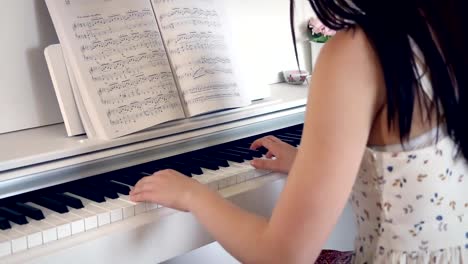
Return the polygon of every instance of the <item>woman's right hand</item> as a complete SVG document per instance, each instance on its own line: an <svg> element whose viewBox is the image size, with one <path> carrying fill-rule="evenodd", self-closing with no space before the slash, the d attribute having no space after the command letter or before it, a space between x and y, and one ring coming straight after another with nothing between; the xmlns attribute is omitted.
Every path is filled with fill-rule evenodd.
<svg viewBox="0 0 468 264"><path fill-rule="evenodd" d="M251 162L252 166L258 169L274 171L276 172L289 173L295 159L297 152L297 148L290 145L273 136L267 136L257 140L252 144L251 149L255 150L261 147L264 147L268 149L268 153L266 155L266 159L255 159Z"/></svg>

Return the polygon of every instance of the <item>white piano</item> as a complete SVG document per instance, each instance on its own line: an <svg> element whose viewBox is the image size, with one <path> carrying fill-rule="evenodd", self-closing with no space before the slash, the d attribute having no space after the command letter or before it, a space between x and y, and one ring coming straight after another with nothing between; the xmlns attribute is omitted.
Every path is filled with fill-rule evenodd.
<svg viewBox="0 0 468 264"><path fill-rule="evenodd" d="M90 140L83 136L68 138L65 132L42 53L43 49L57 40L43 1L22 1L6 0L0 14L0 30L10 37L0 43L0 53L8 62L0 66L0 263L161 263L214 242L190 214L178 212L152 204L136 204L128 201L128 191L137 180L156 169L174 168L206 184L245 209L268 216L271 212L285 181L284 175L255 170L248 165L248 160L264 153L248 151L244 148L253 139L266 133L273 134L294 145L299 143L308 87L282 84L270 84L271 96L263 100L255 101L251 106L169 123L138 133L111 141ZM290 41L288 19L288 1L245 1L225 0L230 12L241 23L234 34L246 34L244 43L239 43L240 49L253 46L264 53L256 53L249 49L243 56L260 61L264 67L259 68L254 64L246 66L269 78L270 83L278 82L278 73L286 67L295 67ZM348 210L327 246L328 248L351 249L354 231ZM298 20L310 15L307 1L298 1ZM307 45L302 38L300 57L307 62ZM207 259L199 263L213 263Z"/></svg>

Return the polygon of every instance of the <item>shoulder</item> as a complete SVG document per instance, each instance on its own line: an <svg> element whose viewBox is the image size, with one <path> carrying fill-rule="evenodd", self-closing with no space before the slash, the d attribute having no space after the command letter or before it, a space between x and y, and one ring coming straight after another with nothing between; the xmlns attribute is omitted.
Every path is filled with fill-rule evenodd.
<svg viewBox="0 0 468 264"><path fill-rule="evenodd" d="M351 89L354 91L373 95L373 100L376 100L376 105L381 106L385 103L386 93L385 85L382 68L379 59L365 33L360 27L354 28L338 32L332 39L326 43L321 52L314 73L314 77L325 79L329 82L334 82L339 89Z"/></svg>
<svg viewBox="0 0 468 264"><path fill-rule="evenodd" d="M350 29L338 32L335 36L328 41L323 48L321 54L326 60L331 62L340 63L340 65L333 65L336 66L348 66L352 65L354 69L376 69L380 68L378 57L375 53L373 48L363 30L357 27L357 28Z"/></svg>

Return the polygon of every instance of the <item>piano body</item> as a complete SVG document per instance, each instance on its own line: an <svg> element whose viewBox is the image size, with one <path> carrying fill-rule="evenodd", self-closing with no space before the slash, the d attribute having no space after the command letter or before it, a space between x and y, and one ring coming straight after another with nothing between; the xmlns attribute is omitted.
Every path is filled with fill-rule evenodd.
<svg viewBox="0 0 468 264"><path fill-rule="evenodd" d="M108 182L120 187L133 185L137 180L157 167L168 166L191 175L218 190L226 197L249 210L269 215L284 181L284 176L274 173L258 172L244 164L251 158L243 156L245 146L255 137L285 128L277 134L293 144L298 144L304 115L307 88L280 84L272 86L272 97L258 102L245 109L237 109L170 123L158 128L112 141L87 140L85 136L70 138L60 138L64 128L61 124L1 135L0 142L2 149L0 168L0 216L11 217L2 210L21 211L28 223L20 226L22 217L10 218L11 228L0 231L0 254L4 255L1 263L23 263L29 260L33 263L62 263L64 259L78 263L152 263L167 260L202 246L213 241L191 215L148 204L131 205L123 192ZM34 221L34 212L28 211L25 205L41 209L45 219ZM74 209L72 202L57 194L81 200L85 208ZM196 163L196 158L201 159L198 169L203 169L202 174L184 165ZM217 157L229 162L228 166L209 167L215 163ZM54 204L51 200L67 204L68 212L60 214L60 205ZM115 191L119 197L115 199L103 190ZM99 193L106 201L99 203ZM50 225L39 225L41 221L46 221ZM85 209L88 214L80 214ZM211 177L206 177L212 171Z"/></svg>
<svg viewBox="0 0 468 264"><path fill-rule="evenodd" d="M268 216L273 208L285 181L284 175L263 171L257 171L248 166L248 160L264 153L252 152L245 149L252 140L265 134L275 134L291 144L299 144L306 103L307 86L291 86L282 83L270 85L271 96L254 102L250 107L220 112L165 124L152 129L110 141L91 140L84 136L67 138L43 56L43 48L57 42L45 4L41 1L18 1L8 0L0 15L5 21L2 31L10 36L10 41L0 42L0 54L13 63L0 65L0 177L0 263L159 263L179 256L213 242L211 238L190 214L179 212L152 204L133 204L126 194L138 179L157 169L172 168L194 177L245 209ZM291 48L288 19L288 1L246 1L224 0L230 13L240 25L234 25L234 35L246 34L239 44L242 59L251 59L246 68L268 78L269 83L278 82L278 73L286 67L295 68L295 62ZM351 216L348 211L327 247L342 249L350 249L355 229L349 225ZM306 0L298 2L298 16L302 18L310 16ZM307 43L300 42L300 59L307 62Z"/></svg>

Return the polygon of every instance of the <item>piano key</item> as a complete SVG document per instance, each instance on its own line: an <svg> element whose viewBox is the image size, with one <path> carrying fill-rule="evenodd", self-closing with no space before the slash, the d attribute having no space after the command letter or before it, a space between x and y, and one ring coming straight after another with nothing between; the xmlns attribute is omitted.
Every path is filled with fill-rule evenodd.
<svg viewBox="0 0 468 264"><path fill-rule="evenodd" d="M57 239L60 239L71 236L72 232L71 223L60 217L59 216L60 214L56 212L37 204L33 203L26 203L29 205L36 208L40 209L43 213L45 217L44 221L51 225L55 227L57 231Z"/></svg>
<svg viewBox="0 0 468 264"><path fill-rule="evenodd" d="M0 258L3 257L7 256L11 254L12 254L11 245L11 243L8 237L5 236L0 234Z"/></svg>
<svg viewBox="0 0 468 264"><path fill-rule="evenodd" d="M0 218L0 230L4 230L12 228L11 227L11 226L7 218L1 217Z"/></svg>
<svg viewBox="0 0 468 264"><path fill-rule="evenodd" d="M98 226L98 220L97 215L96 215L85 209L85 207L82 208L84 209L71 209L70 212L80 217L80 218L84 220L84 230L87 231L94 229L96 229ZM75 229L75 231L78 231L76 228Z"/></svg>
<svg viewBox="0 0 468 264"><path fill-rule="evenodd" d="M259 151L255 150L252 150L248 148L237 146L231 146L230 148L234 150L244 151L249 153L255 158L260 158L264 155Z"/></svg>
<svg viewBox="0 0 468 264"><path fill-rule="evenodd" d="M26 219L25 215L22 214L8 208L4 207L0 207L0 217L3 217L14 223L21 225L24 225L28 223Z"/></svg>
<svg viewBox="0 0 468 264"><path fill-rule="evenodd" d="M53 193L55 194L50 194L50 197L60 202L61 202L67 206L68 206L75 209L79 209L83 208L83 205L80 200L69 196L62 193Z"/></svg>
<svg viewBox="0 0 468 264"><path fill-rule="evenodd" d="M90 181L86 181L83 185L84 188L89 187L88 189L92 191L100 194L107 198L116 199L118 198L118 193L115 191L102 184L99 184L95 182Z"/></svg>
<svg viewBox="0 0 468 264"><path fill-rule="evenodd" d="M27 239L26 235L14 229L10 229L5 231L0 232L0 235L7 237L11 244L11 250L12 254L24 251L28 249Z"/></svg>
<svg viewBox="0 0 468 264"><path fill-rule="evenodd" d="M56 227L52 225L45 221L39 221L32 219L28 219L29 224L33 226L42 232L42 239L44 244L49 243L58 239L57 236L57 231Z"/></svg>
<svg viewBox="0 0 468 264"><path fill-rule="evenodd" d="M98 227L99 227L110 224L111 222L111 218L110 211L97 206L98 205L105 204L104 202L100 203L96 203L91 200L82 197L76 196L75 195L70 193L66 193L66 194L79 199L81 200L84 206L84 209L79 209L82 210L86 210L93 214L97 216Z"/></svg>
<svg viewBox="0 0 468 264"><path fill-rule="evenodd" d="M111 180L116 182L124 184L130 186L135 186L136 184L139 180L132 178L128 176L120 176Z"/></svg>
<svg viewBox="0 0 468 264"><path fill-rule="evenodd" d="M78 184L80 185L74 185L67 191L79 197L74 197L76 198L80 197L88 199L93 201L97 203L101 203L105 201L104 195L101 193L95 192L94 190L90 190L85 186Z"/></svg>
<svg viewBox="0 0 468 264"><path fill-rule="evenodd" d="M251 154L247 151L243 151L227 148L222 148L224 149L220 150L221 152L234 154L239 155L245 160L252 160L254 158L252 154Z"/></svg>
<svg viewBox="0 0 468 264"><path fill-rule="evenodd" d="M131 201L130 197L125 195L121 195L119 199L120 199L128 203L133 205L134 207L134 215L139 215L145 213L147 209L145 204L143 203L136 203ZM132 215L127 213L128 216L132 216ZM125 217L126 213L125 215L124 213L124 219Z"/></svg>
<svg viewBox="0 0 468 264"><path fill-rule="evenodd" d="M290 139L292 140L296 140L300 141L301 140L301 136L299 136L289 133L286 133L282 134L278 134L277 137L282 138Z"/></svg>
<svg viewBox="0 0 468 264"><path fill-rule="evenodd" d="M128 186L120 184L116 182L110 181L104 183L107 187L112 189L118 193L120 194L127 195L130 193L130 189Z"/></svg>
<svg viewBox="0 0 468 264"><path fill-rule="evenodd" d="M202 172L200 167L191 163L186 160L182 160L184 161L175 161L171 162L169 166L173 166L178 168L186 170L192 175L192 174L196 175L200 175L204 172ZM189 176L188 174L185 175Z"/></svg>
<svg viewBox="0 0 468 264"><path fill-rule="evenodd" d="M125 219L135 216L135 206L138 204L121 198L124 197L129 197L125 195L120 195L118 199L108 201L116 205L121 208L122 208L122 218Z"/></svg>
<svg viewBox="0 0 468 264"><path fill-rule="evenodd" d="M33 248L39 246L43 244L42 236L42 232L37 227L30 224L26 225L22 225L12 224L12 229L22 233L25 235L27 241L27 245L28 249Z"/></svg>
<svg viewBox="0 0 468 264"><path fill-rule="evenodd" d="M44 216L42 212L36 208L29 206L23 203L18 202L13 205L10 207L14 210L21 213L26 216L35 220L40 220L44 219Z"/></svg>
<svg viewBox="0 0 468 264"><path fill-rule="evenodd" d="M227 159L223 159L219 157L213 156L208 156L200 153L199 155L197 152L197 157L198 157L204 160L208 160L215 163L218 167L229 167L228 161Z"/></svg>
<svg viewBox="0 0 468 264"><path fill-rule="evenodd" d="M40 196L38 197L34 197L31 201L38 205L42 206L56 212L60 213L64 213L68 212L68 210L65 204L44 196Z"/></svg>
<svg viewBox="0 0 468 264"><path fill-rule="evenodd" d="M220 152L209 152L204 155L207 155L209 157L211 156L220 158L224 159L228 161L236 162L240 163L245 161L244 160L241 155L234 154L230 153L227 153L219 151Z"/></svg>

